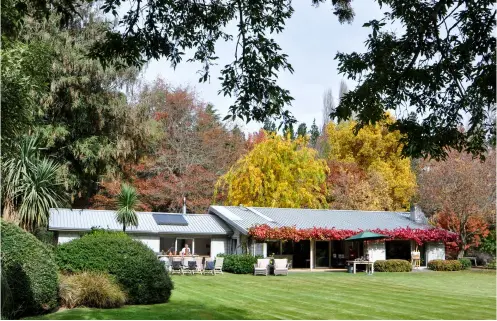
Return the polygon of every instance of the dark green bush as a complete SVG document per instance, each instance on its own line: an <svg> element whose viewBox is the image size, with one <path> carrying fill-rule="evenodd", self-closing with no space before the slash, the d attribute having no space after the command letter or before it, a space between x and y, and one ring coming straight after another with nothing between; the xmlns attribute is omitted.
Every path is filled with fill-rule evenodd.
<svg viewBox="0 0 497 321"><path fill-rule="evenodd" d="M130 304L144 304L163 303L168 301L173 288L173 284L163 265L157 258L154 252L143 243L133 240L124 233L120 232L95 231L80 238L59 246L56 251L56 257L59 267L63 272L72 273L87 271L99 271L106 272L114 276L125 292Z"/></svg>
<svg viewBox="0 0 497 321"><path fill-rule="evenodd" d="M459 271L463 269L463 267L460 261L456 260L433 260L428 262L428 268L432 270L439 271Z"/></svg>
<svg viewBox="0 0 497 321"><path fill-rule="evenodd" d="M246 274L253 273L254 269L254 264L256 264L258 258L262 258L262 256L254 256L246 254L239 255L233 254L221 254L217 256L224 257L223 267L223 271L238 274Z"/></svg>
<svg viewBox="0 0 497 321"><path fill-rule="evenodd" d="M405 260L397 259L392 259L388 260L379 260L375 261L374 266L374 270L378 272L411 272L412 270L412 265L409 261Z"/></svg>
<svg viewBox="0 0 497 321"><path fill-rule="evenodd" d="M9 318L17 318L26 316L39 314L57 307L58 281L57 269L53 252L45 245L34 236L15 225L1 220L1 251L2 285L1 289L2 301L2 316Z"/></svg>
<svg viewBox="0 0 497 321"><path fill-rule="evenodd" d="M472 265L470 260L466 258L462 258L460 259L457 260L461 263L462 266L462 269L470 269Z"/></svg>

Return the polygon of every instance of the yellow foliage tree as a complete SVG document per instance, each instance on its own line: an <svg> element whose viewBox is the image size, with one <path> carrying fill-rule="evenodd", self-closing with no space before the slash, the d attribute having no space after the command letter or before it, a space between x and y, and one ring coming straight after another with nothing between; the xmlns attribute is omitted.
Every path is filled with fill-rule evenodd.
<svg viewBox="0 0 497 321"><path fill-rule="evenodd" d="M354 163L365 172L367 177L376 177L384 182L387 188L390 201L372 204L363 203L367 209L386 210L404 210L408 208L410 201L416 190L416 178L411 169L410 159L401 157L402 146L399 142L401 135L399 131L389 132L386 126L395 120L388 114L386 120L380 123L365 126L354 136L353 129L357 122L353 121L340 122L338 125L332 122L328 124L326 129L328 138L329 150L327 156L328 160L345 164ZM372 201L378 197L369 197ZM333 181L330 188L333 189ZM376 189L370 192L375 193Z"/></svg>
<svg viewBox="0 0 497 321"><path fill-rule="evenodd" d="M223 204L235 205L296 208L327 208L326 197L326 176L328 168L324 160L318 159L317 151L307 146L307 138L300 137L294 140L273 134L270 134L267 138L260 142L246 155L242 158L223 176L218 180L215 190L215 200L222 200Z"/></svg>

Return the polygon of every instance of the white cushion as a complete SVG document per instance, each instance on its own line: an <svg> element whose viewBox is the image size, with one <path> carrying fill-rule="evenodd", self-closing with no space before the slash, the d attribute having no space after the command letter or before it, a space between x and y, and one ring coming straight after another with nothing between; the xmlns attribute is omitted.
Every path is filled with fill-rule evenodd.
<svg viewBox="0 0 497 321"><path fill-rule="evenodd" d="M274 261L274 265L275 269L285 269L287 265L287 259L275 259Z"/></svg>
<svg viewBox="0 0 497 321"><path fill-rule="evenodd" d="M265 268L269 265L269 261L271 260L268 259L258 259L258 268Z"/></svg>

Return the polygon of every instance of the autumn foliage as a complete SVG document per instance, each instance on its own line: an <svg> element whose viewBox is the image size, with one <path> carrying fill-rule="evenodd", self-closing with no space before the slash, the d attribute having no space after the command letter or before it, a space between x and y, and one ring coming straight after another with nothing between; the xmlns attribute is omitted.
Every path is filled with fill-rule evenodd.
<svg viewBox="0 0 497 321"><path fill-rule="evenodd" d="M419 203L434 223L443 228L458 234L459 238L455 244L459 251L459 256L463 256L466 249L478 246L482 237L488 234L488 227L495 224L495 185L496 181L495 162L495 150L488 153L485 163L466 154L452 151L445 162L425 161L420 164L419 187Z"/></svg>
<svg viewBox="0 0 497 321"><path fill-rule="evenodd" d="M398 131L389 132L387 125L395 120L389 115L386 120L377 124L364 126L355 136L354 131L356 121L348 121L337 124L331 122L326 126L327 143L326 154L330 168L330 175L328 179L330 194L330 207L336 209L385 210L404 210L408 208L411 199L415 192L416 186L416 178L411 169L410 159L401 157L402 144L400 142L401 136Z"/></svg>
<svg viewBox="0 0 497 321"><path fill-rule="evenodd" d="M363 231L361 230L346 230L331 228L322 228L298 229L295 227L277 227L273 228L265 224L255 226L249 229L248 234L255 239L260 241L269 240L291 240L297 242L303 240L343 240ZM372 232L389 236L386 240L414 240L419 246L426 242L455 242L457 239L457 235L442 229L433 228L429 229L398 228L393 230L383 229L374 229Z"/></svg>
<svg viewBox="0 0 497 321"><path fill-rule="evenodd" d="M267 138L259 142L224 175L220 178L216 185L215 197L221 194L223 204L237 205L298 208L322 208L326 206L326 191L325 180L328 169L324 161L318 159L316 150L308 147L306 138L300 137L294 140L274 134L266 134Z"/></svg>

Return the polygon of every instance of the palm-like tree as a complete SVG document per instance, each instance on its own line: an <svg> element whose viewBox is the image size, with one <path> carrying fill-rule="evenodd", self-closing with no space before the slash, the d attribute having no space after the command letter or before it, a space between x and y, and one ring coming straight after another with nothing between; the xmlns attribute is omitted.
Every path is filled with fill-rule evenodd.
<svg viewBox="0 0 497 321"><path fill-rule="evenodd" d="M117 195L117 199L118 209L116 214L116 218L117 222L123 225L123 232L125 232L127 226L138 226L138 218L135 209L138 203L138 195L135 189L131 186L126 184L122 184L120 193Z"/></svg>
<svg viewBox="0 0 497 321"><path fill-rule="evenodd" d="M2 191L3 197L3 216L8 219L18 223L27 230L33 230L40 226L48 225L49 209L64 206L67 202L67 195L64 190L64 185L59 174L62 167L50 159L39 157L38 137L28 136L23 138L17 147L18 151L17 156L9 159L2 163L3 185Z"/></svg>

